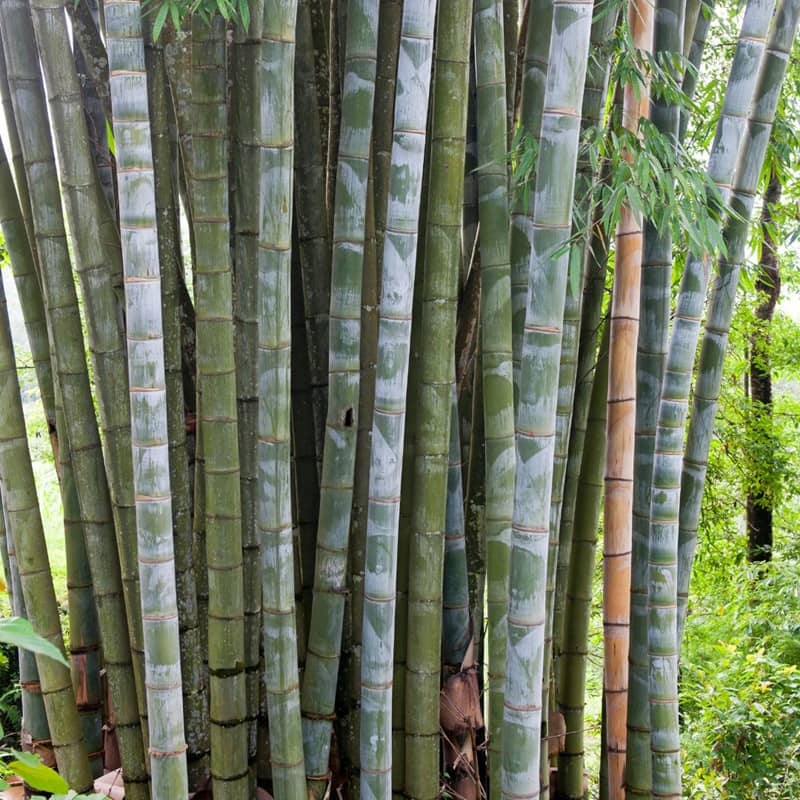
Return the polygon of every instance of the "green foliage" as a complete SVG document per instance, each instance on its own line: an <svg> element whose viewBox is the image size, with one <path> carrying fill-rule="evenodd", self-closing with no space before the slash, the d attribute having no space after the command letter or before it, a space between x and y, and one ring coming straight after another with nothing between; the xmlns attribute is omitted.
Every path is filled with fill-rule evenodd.
<svg viewBox="0 0 800 800"><path fill-rule="evenodd" d="M748 797L775 800L800 796L800 621L797 610L800 599L800 562L794 558L763 566L742 564L737 571L741 577L734 581L722 574L728 570L705 561L697 576L699 601L688 624L682 675L682 698L687 796L705 800L723 800Z"/></svg>
<svg viewBox="0 0 800 800"><path fill-rule="evenodd" d="M676 149L673 141L648 120L640 119L638 135L626 130L610 130L597 157L609 159L609 180L597 184L597 200L603 207L602 223L609 236L616 228L622 207L626 204L633 210L652 222L658 230L670 229L676 241L688 240L690 249L700 252L725 253L720 222L725 207L718 189L703 171L690 162L681 148Z"/></svg>
<svg viewBox="0 0 800 800"><path fill-rule="evenodd" d="M46 656L60 663L69 669L69 664L60 650L54 645L36 633L28 620L20 617L15 617L7 619L0 619L0 641L20 647L34 653Z"/></svg>
<svg viewBox="0 0 800 800"><path fill-rule="evenodd" d="M152 36L154 40L158 39L168 19L176 30L180 29L182 20L192 15L197 15L208 23L218 13L227 21L241 24L245 29L249 27L250 21L249 0L144 0L143 5L147 6L147 13L154 13Z"/></svg>

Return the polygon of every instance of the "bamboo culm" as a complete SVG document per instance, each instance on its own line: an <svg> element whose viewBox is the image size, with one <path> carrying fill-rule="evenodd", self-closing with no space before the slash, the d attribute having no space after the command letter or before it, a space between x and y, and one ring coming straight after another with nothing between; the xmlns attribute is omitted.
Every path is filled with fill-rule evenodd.
<svg viewBox="0 0 800 800"><path fill-rule="evenodd" d="M542 133L538 157L524 332L522 339L516 426L516 471L511 551L510 589L502 761L502 795L508 797L537 797L540 793L540 764L545 598L559 362L568 260L581 104L588 56L592 11L591 3L556 2L553 7L550 53L542 116Z"/></svg>
<svg viewBox="0 0 800 800"><path fill-rule="evenodd" d="M151 136L149 120L144 48L138 4L116 3L106 8L114 131L116 142L117 175L125 286L133 475L136 498L137 539L144 639L152 794L154 800L188 796L177 600L175 573L160 273Z"/></svg>
<svg viewBox="0 0 800 800"><path fill-rule="evenodd" d="M361 770L360 794L366 800L389 797L391 790L392 758L392 689L400 486L403 457L412 309L421 192L436 7L436 0L414 0L404 3L397 73L393 138L384 239L376 385L373 423L364 583L361 678L360 759Z"/></svg>

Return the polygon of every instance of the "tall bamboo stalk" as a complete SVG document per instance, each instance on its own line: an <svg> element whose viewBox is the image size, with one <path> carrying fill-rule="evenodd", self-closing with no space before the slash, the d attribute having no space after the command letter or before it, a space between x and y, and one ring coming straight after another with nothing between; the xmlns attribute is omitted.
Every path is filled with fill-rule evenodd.
<svg viewBox="0 0 800 800"><path fill-rule="evenodd" d="M30 192L37 251L42 262L41 280L53 348L53 362L65 401L64 412L82 514L106 661L117 723L116 727L128 794L134 799L149 797L131 656L118 548L115 540L111 504L100 445L100 439L93 407L84 400L91 397L80 318L59 199L60 194L48 130L49 126L37 65L31 73L29 50L9 52L8 40L4 37L6 63L11 90L14 119L27 119L26 134L21 140L27 182ZM27 9L19 4L5 3L0 8L1 31L23 30L25 22L14 27L16 14L27 15Z"/></svg>
<svg viewBox="0 0 800 800"><path fill-rule="evenodd" d="M292 535L290 432L290 374L291 332L290 295L294 106L294 49L297 0L267 0L264 5L263 30L265 60L261 66L263 99L260 136L262 177L261 206L258 264L259 339L258 352L259 409L258 440L258 465L261 488L258 504L258 522L262 552L262 617L273 784L273 793L278 800L306 797L297 664Z"/></svg>
<svg viewBox="0 0 800 800"><path fill-rule="evenodd" d="M676 579L670 595L670 603L681 602L673 627L675 654L679 647L696 538L708 454L722 377L722 370L740 268L746 256L749 221L766 148L770 137L775 110L788 63L788 56L800 18L800 2L786 0L779 4L773 20L760 69L732 192L731 207L739 215L729 219L724 231L727 255L719 260L719 267L707 308L705 330L697 367L697 377L679 485L677 463L668 462L672 468L665 476L672 488L665 492L663 507L653 509L672 523L665 527L664 546L651 557L658 564L662 559ZM663 640L651 641L651 647L664 645L664 669L656 673L651 666L651 697L664 700L665 729L671 737L659 743L665 752L659 765L660 776L668 786L680 785L679 753L673 755L676 724L677 655L669 654L667 636L671 622L667 616ZM654 685L653 679L663 677L663 683ZM656 784L656 761L654 757L654 789ZM673 509L679 498L679 514ZM664 591L660 598L667 599Z"/></svg>
<svg viewBox="0 0 800 800"><path fill-rule="evenodd" d="M608 375L608 328L606 324L593 376L591 394L578 484L581 502L576 506L564 621L563 651L558 663L559 708L564 717L566 732L564 748L558 759L558 797L567 800L582 800L584 793L586 676L589 626L591 614L592 590L599 517L604 488L603 473L605 467Z"/></svg>
<svg viewBox="0 0 800 800"><path fill-rule="evenodd" d="M540 762L545 602L550 502L552 486L558 374L566 284L581 105L591 29L592 3L554 2L549 61L542 116L542 130L537 167L526 312L522 346L516 426L517 452L511 555L506 686L504 704L502 790L503 796L538 797L540 792Z"/></svg>
<svg viewBox="0 0 800 800"><path fill-rule="evenodd" d="M421 317L416 412L416 439L411 472L413 497L408 558L408 616L406 625L405 718L405 793L417 798L438 798L440 791L439 704L442 627L442 599L451 409L451 385L454 378L454 354L459 280L461 269L461 225L470 33L468 0L439 5L433 86L424 260L424 277L421 283Z"/></svg>
<svg viewBox="0 0 800 800"><path fill-rule="evenodd" d="M396 89L393 139L383 258L383 276L379 325L377 373L373 426L364 586L363 636L361 674L361 725L360 730L361 796L365 798L386 798L391 792L392 753L391 748L392 673L394 650L394 621L401 467L403 462L404 436L415 263L434 31L436 0L409 0L403 9Z"/></svg>
<svg viewBox="0 0 800 800"><path fill-rule="evenodd" d="M184 719L187 750L187 767L190 791L196 790L206 782L209 772L208 703L201 650L195 570L195 545L192 534L190 481L187 445L185 400L183 383L180 291L183 269L179 232L180 223L171 173L170 110L162 41L152 43L147 24L151 18L144 17L145 45L152 141L159 258L161 269L162 309L168 424L177 599L179 626Z"/></svg>
<svg viewBox="0 0 800 800"><path fill-rule="evenodd" d="M528 15L536 23L525 28L526 37L520 89L519 127L528 140L527 147L538 147L540 142L543 108L551 38L551 27L553 4L550 0L531 0ZM510 243L514 377L515 399L519 390L522 339L525 322L526 297L528 289L528 271L531 248L532 222L536 174L527 176L527 182L516 186L512 205Z"/></svg>
<svg viewBox="0 0 800 800"><path fill-rule="evenodd" d="M295 118L295 136L297 155L294 162L297 190L295 194L295 218L306 330L306 341L311 380L312 438L317 461L314 468L321 473L326 424L330 335L329 310L331 299L331 237L328 214L320 212L320 202L326 191L326 161L320 145L320 111L314 70L315 58L310 4L302 3L298 7L295 83L295 100L297 107ZM310 553L313 561L316 530L315 524L310 531L312 539ZM342 85L339 103L345 103L344 89ZM332 220L335 227L335 209L331 208ZM312 580L313 565L307 580ZM318 497L314 499L315 506L319 501ZM312 522L317 523L316 513Z"/></svg>
<svg viewBox="0 0 800 800"><path fill-rule="evenodd" d="M603 588L604 686L606 749L601 757L607 761L608 796L610 800L619 800L624 796L627 741L628 654L630 631L630 587L637 374L636 345L639 327L643 234L641 214L627 203L622 206L616 234L616 254L610 318L608 407L604 515ZM649 0L633 0L628 5L628 21L634 46L643 56L653 51L654 6ZM640 120L649 116L649 87L629 81L623 88L622 127L638 136Z"/></svg>
<svg viewBox="0 0 800 800"><path fill-rule="evenodd" d="M194 18L192 29L192 154L189 181L195 249L199 423L204 458L205 544L208 579L208 658L210 701L211 773L214 792L224 798L245 798L252 790L252 777L249 772L245 696L242 529L235 372L232 280L229 247L228 143L226 125L226 94L227 88L225 24L217 15L208 22Z"/></svg>
<svg viewBox="0 0 800 800"><path fill-rule="evenodd" d="M63 652L64 648L57 603L54 593L27 438L4 290L0 284L0 395L4 399L0 405L0 473L7 526L17 555L21 591L33 629ZM69 671L65 666L47 657L37 656L36 660L50 732L59 770L66 781L78 792L91 788L93 782Z"/></svg>
<svg viewBox="0 0 800 800"><path fill-rule="evenodd" d="M442 620L442 658L444 666L460 670L471 638L471 621L466 546L464 504L457 390L454 382L451 391L451 411L446 512Z"/></svg>
<svg viewBox="0 0 800 800"><path fill-rule="evenodd" d="M330 318L329 385L314 585L314 597L302 698L306 770L311 791L324 790L329 758L330 742L338 677L347 584L347 564L357 444L360 377L362 284L377 51L379 5L373 0L352 0L348 13L344 75L334 218Z"/></svg>
<svg viewBox="0 0 800 800"><path fill-rule="evenodd" d="M640 311L642 318L638 333L636 371L636 424L634 449L629 668L629 693L627 703L627 748L630 754L626 778L626 791L629 797L650 785L649 705L644 701L647 696L648 584L647 580L650 533L649 519L654 440L669 333L673 242L669 227L659 231L649 219L645 225L641 272ZM686 0L658 0L655 11L653 47L655 57L664 65L671 65L683 53ZM657 92L650 107L653 126L667 137L677 155L680 114L680 107ZM666 67L676 81L681 79L680 73L672 67Z"/></svg>
<svg viewBox="0 0 800 800"><path fill-rule="evenodd" d="M490 788L494 797L499 797L507 632L509 551L514 500L514 403L511 328L511 275L509 245L509 215L506 113L506 70L503 7L501 0L477 0L474 4L475 54L480 243L483 408L485 437L486 503L485 513L487 568L488 647Z"/></svg>
<svg viewBox="0 0 800 800"><path fill-rule="evenodd" d="M570 276L565 304L564 323L565 334L562 344L554 469L553 501L550 524L549 583L555 578L555 598L547 608L552 608L552 645L554 661L558 658L564 623L564 610L571 543L576 484L579 477L583 443L580 437L573 439L572 431L576 424L581 432L585 430L590 399L607 260L607 247L598 217L602 210L592 200L594 182L603 180L603 167L598 175L594 174L593 153L597 153L607 98L611 64L607 56L610 38L620 16L603 3L595 7L582 110L581 131L595 138L591 150L579 155L575 193L579 202L573 222L573 232L580 234L570 253ZM589 303L584 313L584 301Z"/></svg>
<svg viewBox="0 0 800 800"><path fill-rule="evenodd" d="M137 539L144 634L152 791L154 798L178 798L188 794L174 554L160 274L152 150L144 50L138 4L122 3L107 6L112 103L114 110L120 225L123 250L134 489L136 494Z"/></svg>
<svg viewBox="0 0 800 800"><path fill-rule="evenodd" d="M258 61L263 49L261 34L263 18L263 2L252 4L249 30L237 25L232 57L233 87L230 113L232 117L232 147L234 232L233 259L234 281L233 311L235 327L238 439L240 470L244 591L243 595L246 698L246 715L248 722L248 757L251 765L257 757L257 729L260 703L261 591L259 544L256 523L257 474L256 466L258 394L256 379L257 321L256 277L259 216L258 130L260 109L254 100L260 92Z"/></svg>
<svg viewBox="0 0 800 800"><path fill-rule="evenodd" d="M48 92L48 110L54 122L53 139L59 163L64 207L75 254L75 265L86 310L87 339L94 369L98 377L97 392L100 423L104 436L104 452L120 553L136 679L140 715L146 731L145 663L140 591L136 546L136 523L129 409L119 401L118 391L126 392L128 379L119 292L122 275L122 258L118 231L101 190L89 145L87 127L65 19L63 0L35 0L30 3L34 31L30 31L30 25L21 21L18 31L21 41L32 41L34 32ZM38 68L30 53L27 66L31 75Z"/></svg>
<svg viewBox="0 0 800 800"><path fill-rule="evenodd" d="M22 715L20 737L23 750L37 754L46 765L56 767L35 655L30 651L18 647L20 702ZM13 540L7 524L2 482L0 480L0 521L5 573L11 609L14 616L28 618L20 582L19 566Z"/></svg>
<svg viewBox="0 0 800 800"><path fill-rule="evenodd" d="M0 40L0 100L8 138L8 154L3 153L3 159L9 162L13 182L9 185L16 190L21 217L27 237L31 256L30 263L26 265L26 271L34 276L38 265L36 241L33 225L31 204L20 140L14 113L2 42ZM54 405L52 367L50 363L48 347L37 351L42 355L41 363L35 361L34 365L37 372L37 379L42 373L45 387L49 387L46 393L42 394L43 409L52 435L55 431ZM43 357L46 350L47 356L46 364ZM41 317L44 321L44 311L42 307ZM48 380L45 374L47 371L50 375Z"/></svg>
<svg viewBox="0 0 800 800"><path fill-rule="evenodd" d="M99 627L80 508L66 435L66 427L58 393L56 414L60 445L56 456L60 461L59 475L62 495L69 616L69 648L72 677L78 710L81 717L84 740L86 745L93 777L99 777L103 772L103 746L102 715L103 697L101 675L102 664Z"/></svg>

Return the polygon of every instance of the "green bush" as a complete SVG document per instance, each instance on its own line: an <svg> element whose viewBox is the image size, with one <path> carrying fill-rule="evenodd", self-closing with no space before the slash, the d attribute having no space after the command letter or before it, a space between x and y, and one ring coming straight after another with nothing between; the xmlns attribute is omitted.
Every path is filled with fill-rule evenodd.
<svg viewBox="0 0 800 800"><path fill-rule="evenodd" d="M701 592L705 605L696 608L688 626L683 658L682 703L686 796L706 800L743 800L756 797L762 800L789 800L800 796L800 598L800 562L794 559L761 566L741 565L741 578L723 580L722 569L716 570L716 593ZM714 581L713 570L701 571L703 583Z"/></svg>

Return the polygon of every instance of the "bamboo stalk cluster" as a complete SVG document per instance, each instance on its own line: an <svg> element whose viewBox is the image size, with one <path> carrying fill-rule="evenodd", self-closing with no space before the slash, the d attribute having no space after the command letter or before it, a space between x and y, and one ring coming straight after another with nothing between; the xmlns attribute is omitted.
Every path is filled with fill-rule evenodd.
<svg viewBox="0 0 800 800"><path fill-rule="evenodd" d="M800 12L800 0L748 0L706 172L709 209L717 206L721 248L690 246L672 310L673 263L686 244L635 191L640 153L652 128L679 164L691 107L662 83L694 92L708 20L694 0L535 0L267 1L233 4L164 2L5 0L0 5L0 99L9 136L0 156L0 217L59 473L67 548L72 673L42 656L23 660L23 733L35 751L49 750L71 787L81 792L119 756L127 797L174 800L208 788L217 800L254 798L260 786L281 800L348 792L367 798L584 798L586 676L595 552L602 534L604 653L601 797L681 796L678 663L707 458L738 278L760 173ZM61 649L64 645L34 480L5 299L0 304L0 534L15 611ZM625 192L617 217L608 212L614 193ZM108 701L101 697L100 668L108 677ZM103 723L117 744L101 744Z"/></svg>

